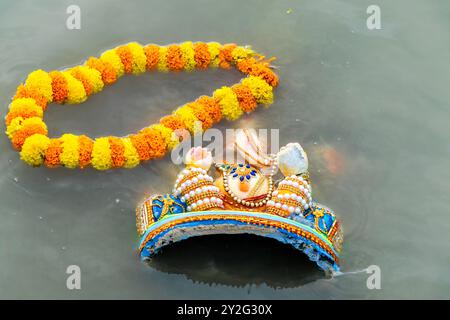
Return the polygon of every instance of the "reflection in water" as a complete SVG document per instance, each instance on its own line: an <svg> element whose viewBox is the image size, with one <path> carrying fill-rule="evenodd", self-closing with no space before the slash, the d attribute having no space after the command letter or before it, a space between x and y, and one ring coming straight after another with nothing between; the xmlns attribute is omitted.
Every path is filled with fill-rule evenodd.
<svg viewBox="0 0 450 320"><path fill-rule="evenodd" d="M164 247L161 252L148 262L150 266L167 273L183 274L195 282L200 282L212 284L220 284L240 287L248 285L254 285L265 284L274 288L287 288L298 287L326 276L306 255L290 246L268 238L247 234L245 235L211 235L204 237L195 237Z"/></svg>

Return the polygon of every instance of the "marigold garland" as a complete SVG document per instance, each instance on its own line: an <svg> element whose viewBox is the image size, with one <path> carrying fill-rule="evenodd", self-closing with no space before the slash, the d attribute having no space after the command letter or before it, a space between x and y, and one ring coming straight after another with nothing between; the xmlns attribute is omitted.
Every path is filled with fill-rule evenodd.
<svg viewBox="0 0 450 320"><path fill-rule="evenodd" d="M269 106L273 101L273 88L278 85L278 76L271 70L270 61L254 52L248 47L212 42L207 43L186 41L182 43L163 46L152 44L144 46L134 42L105 51L98 58L90 57L84 64L64 70L47 72L40 70L32 71L26 79L24 84L20 84L9 106L9 111L5 118L6 132L15 149L19 150L21 159L31 166L39 166L43 164L49 167L85 168L89 166L99 170L105 170L115 168L133 168L143 161L162 157L179 143L187 135L182 131L197 134L209 128L224 117L229 120L235 120L244 114L254 111L258 104ZM141 74L147 70L168 71L189 71L220 67L227 69L232 66L247 75L241 82L230 87L225 86L214 91L212 97L203 96L178 108L171 114L161 118L159 122L126 137L101 137L94 140L84 135L75 135L67 133L58 138L49 139L47 127L43 120L43 113L50 102L62 104L76 104L84 102L88 96L100 92L106 86L114 83L125 74Z"/></svg>

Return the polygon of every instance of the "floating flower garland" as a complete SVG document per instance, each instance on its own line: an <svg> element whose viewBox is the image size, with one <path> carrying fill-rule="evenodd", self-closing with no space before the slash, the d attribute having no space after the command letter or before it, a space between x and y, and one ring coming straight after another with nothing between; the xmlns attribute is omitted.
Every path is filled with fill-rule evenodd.
<svg viewBox="0 0 450 320"><path fill-rule="evenodd" d="M91 166L99 170L106 170L114 168L131 168L137 166L140 162L162 157L183 139L182 130L188 130L192 135L204 131L222 119L235 120L244 114L254 111L258 104L269 106L273 101L273 89L278 83L278 77L270 68L269 62L249 48L232 44L192 42L162 46L151 44L144 46L134 42L104 52L99 58L91 57L82 65L65 70L46 72L38 69L29 74L24 84L20 84L9 107L9 111L5 119L6 133L10 139L14 148L20 152L21 159L31 166L39 166L43 164L49 167L83 168ZM84 102L90 95L100 92L107 85L111 85L125 74L141 74L147 71L191 71L217 67L228 69L233 66L248 76L239 83L229 87L225 86L214 91L212 97L203 96L178 108L171 114L161 118L159 122L126 137L115 137L111 136L92 139L84 135L63 134L60 138L49 138L46 124L43 120L43 114L49 102L76 104Z"/></svg>

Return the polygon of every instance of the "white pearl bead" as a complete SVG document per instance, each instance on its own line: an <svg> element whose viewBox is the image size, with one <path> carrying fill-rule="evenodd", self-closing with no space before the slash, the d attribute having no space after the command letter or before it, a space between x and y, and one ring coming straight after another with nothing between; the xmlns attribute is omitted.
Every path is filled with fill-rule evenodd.
<svg viewBox="0 0 450 320"><path fill-rule="evenodd" d="M212 203L216 203L216 197L212 196L214 197L211 197L210 199Z"/></svg>
<svg viewBox="0 0 450 320"><path fill-rule="evenodd" d="M206 198L203 200L205 204L209 204L210 203L210 199L208 198Z"/></svg>
<svg viewBox="0 0 450 320"><path fill-rule="evenodd" d="M306 211L309 207L309 205L307 204L306 205L305 203L304 208Z"/></svg>
<svg viewBox="0 0 450 320"><path fill-rule="evenodd" d="M192 209L191 208L191 206L187 206L187 210L189 213Z"/></svg>
<svg viewBox="0 0 450 320"><path fill-rule="evenodd" d="M295 207L295 213L299 214L300 212L301 214L301 210L298 206L296 209Z"/></svg>
<svg viewBox="0 0 450 320"><path fill-rule="evenodd" d="M276 203L275 206L277 208L281 208L281 203Z"/></svg>
<svg viewBox="0 0 450 320"><path fill-rule="evenodd" d="M202 192L202 190L203 189L200 188L196 189L196 193L199 194L203 193Z"/></svg>
<svg viewBox="0 0 450 320"><path fill-rule="evenodd" d="M291 194L291 199L296 200L297 196L296 194Z"/></svg>
<svg viewBox="0 0 450 320"><path fill-rule="evenodd" d="M283 210L288 210L288 206L285 204L283 204L282 207Z"/></svg>
<svg viewBox="0 0 450 320"><path fill-rule="evenodd" d="M191 205L192 209L194 209L198 206L196 205L198 204L194 203L192 204Z"/></svg>
<svg viewBox="0 0 450 320"><path fill-rule="evenodd" d="M288 210L289 210L290 213L293 213L295 210L296 209L292 206L290 206Z"/></svg>
<svg viewBox="0 0 450 320"><path fill-rule="evenodd" d="M186 187L186 183L185 182L181 184L181 189L184 189Z"/></svg>
<svg viewBox="0 0 450 320"><path fill-rule="evenodd" d="M192 180L193 183L197 183L198 182L198 178L196 177L195 176Z"/></svg>
<svg viewBox="0 0 450 320"><path fill-rule="evenodd" d="M274 196L278 195L278 190L275 190L273 193Z"/></svg>
<svg viewBox="0 0 450 320"><path fill-rule="evenodd" d="M302 205L305 205L306 203L306 202L303 198L301 201Z"/></svg>
<svg viewBox="0 0 450 320"><path fill-rule="evenodd" d="M191 197L195 196L195 192L193 190L189 192L189 196Z"/></svg>
<svg viewBox="0 0 450 320"><path fill-rule="evenodd" d="M186 170L184 170L181 172L185 175L189 173L189 171L185 169Z"/></svg>
<svg viewBox="0 0 450 320"><path fill-rule="evenodd" d="M199 205L199 206L203 204L203 199L202 201L201 199L197 201L197 205Z"/></svg>
<svg viewBox="0 0 450 320"><path fill-rule="evenodd" d="M280 194L276 197L279 199L283 199L283 195L281 194Z"/></svg>
<svg viewBox="0 0 450 320"><path fill-rule="evenodd" d="M183 202L185 202L185 197L183 196L179 199Z"/></svg>

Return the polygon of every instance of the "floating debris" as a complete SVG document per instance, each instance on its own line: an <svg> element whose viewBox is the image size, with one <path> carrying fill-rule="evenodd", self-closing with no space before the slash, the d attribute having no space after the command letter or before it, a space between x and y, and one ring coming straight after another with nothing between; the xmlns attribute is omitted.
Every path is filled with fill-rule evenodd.
<svg viewBox="0 0 450 320"><path fill-rule="evenodd" d="M289 14L290 14L294 11L292 10L294 9L291 8L287 9L286 13Z"/></svg>

